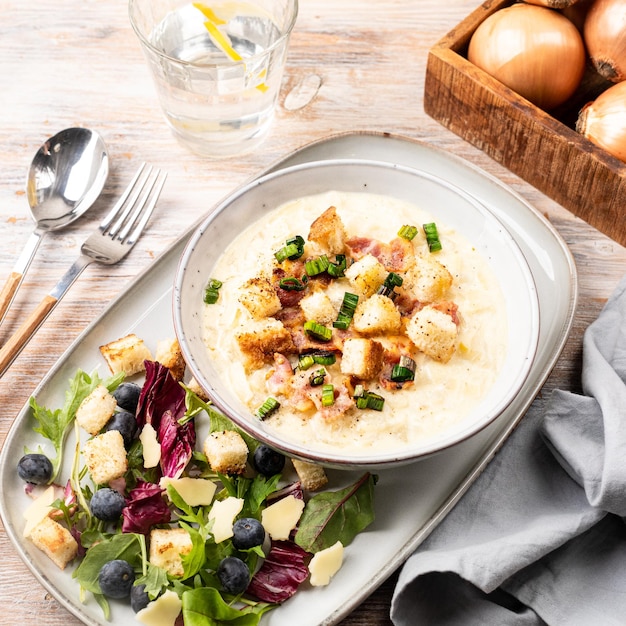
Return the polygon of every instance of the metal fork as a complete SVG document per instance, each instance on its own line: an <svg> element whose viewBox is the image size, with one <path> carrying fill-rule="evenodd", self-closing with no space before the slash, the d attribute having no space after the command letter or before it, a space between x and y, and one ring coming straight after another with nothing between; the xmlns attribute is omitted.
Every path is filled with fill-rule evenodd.
<svg viewBox="0 0 626 626"><path fill-rule="evenodd" d="M0 377L2 376L78 277L89 264L96 262L109 265L117 263L129 253L144 229L154 209L167 175L143 163L127 188L109 214L103 219L98 228L81 246L81 254L52 290L43 299L37 307L3 346L0 350Z"/></svg>

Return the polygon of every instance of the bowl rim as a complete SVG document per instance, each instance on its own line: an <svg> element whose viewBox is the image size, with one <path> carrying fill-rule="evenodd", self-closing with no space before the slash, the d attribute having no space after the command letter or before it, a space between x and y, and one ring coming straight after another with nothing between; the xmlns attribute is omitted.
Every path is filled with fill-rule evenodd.
<svg viewBox="0 0 626 626"><path fill-rule="evenodd" d="M535 360L540 330L540 311L534 277L523 252L503 222L478 199L457 185L439 176L418 168L389 162L355 157L327 159L302 163L275 170L252 180L235 190L217 203L195 229L185 247L179 261L174 282L172 300L173 316L175 333L188 366L194 378L208 395L213 405L233 422L236 426L257 440L281 451L289 457L340 469L376 469L413 462L431 456L463 442L485 429L507 409L523 386ZM513 254L529 288L529 299L530 311L528 343L524 362L506 393L489 411L487 415L450 434L422 444L407 446L386 452L356 455L347 455L339 451L311 449L293 441L286 440L262 428L260 420L258 425L249 417L242 417L232 410L197 364L185 337L181 310L182 302L181 290L185 275L185 271L198 241L213 222L234 202L255 188L300 171L321 168L336 168L342 166L366 166L399 171L425 179L444 187L463 198L488 220L497 226Z"/></svg>

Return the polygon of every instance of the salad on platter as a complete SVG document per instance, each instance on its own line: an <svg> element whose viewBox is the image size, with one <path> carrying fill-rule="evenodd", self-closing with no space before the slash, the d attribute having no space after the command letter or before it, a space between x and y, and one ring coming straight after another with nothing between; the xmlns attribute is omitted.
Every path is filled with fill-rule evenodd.
<svg viewBox="0 0 626 626"><path fill-rule="evenodd" d="M33 503L24 511L23 535L76 581L82 603L95 598L106 620L114 621L115 604L130 605L138 622L150 626L210 626L229 623L238 626L252 626L300 590L328 585L344 560L344 548L374 520L374 488L377 477L367 472L348 484L333 489L324 467L289 458L248 436L212 405L193 381L183 382L185 367L177 340L161 342L154 359L140 337L131 334L100 347L112 374L106 378L79 369L69 382L62 408L49 408L30 398L35 431L42 441L35 449L27 449L17 463L17 471Z"/></svg>

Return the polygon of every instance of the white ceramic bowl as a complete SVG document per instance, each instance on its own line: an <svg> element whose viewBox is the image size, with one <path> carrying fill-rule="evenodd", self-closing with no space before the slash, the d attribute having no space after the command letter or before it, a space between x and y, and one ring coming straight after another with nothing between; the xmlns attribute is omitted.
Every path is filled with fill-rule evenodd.
<svg viewBox="0 0 626 626"><path fill-rule="evenodd" d="M527 377L535 355L539 332L539 311L533 277L524 257L510 234L496 217L470 195L452 184L425 172L386 163L354 159L313 162L284 169L258 179L237 191L217 206L192 235L181 258L174 286L174 322L177 336L190 370L216 406L253 437L283 451L290 456L339 468L378 468L411 462L448 448L472 436L496 419L515 397ZM436 219L455 229L477 248L489 262L504 294L507 309L508 343L505 361L495 383L478 406L456 426L433 439L390 450L379 449L355 454L345 450L314 449L305 443L288 440L269 431L264 422L255 417L222 378L203 342L202 321L203 293L212 269L223 252L244 227L254 222L269 211L291 200L332 190L343 192L363 192L396 197L413 203L418 199Z"/></svg>

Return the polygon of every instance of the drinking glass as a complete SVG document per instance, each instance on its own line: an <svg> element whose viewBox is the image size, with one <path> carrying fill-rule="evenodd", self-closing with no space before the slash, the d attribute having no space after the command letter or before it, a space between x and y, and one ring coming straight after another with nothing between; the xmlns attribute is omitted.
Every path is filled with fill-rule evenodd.
<svg viewBox="0 0 626 626"><path fill-rule="evenodd" d="M258 146L267 134L273 119L287 54L289 38L297 17L298 0L206 0L202 2L190 2L183 0L129 0L129 15L131 24L140 42L154 81L159 100L168 125L182 143L197 153L215 158L232 156L249 151Z"/></svg>

